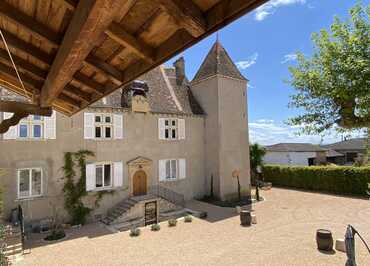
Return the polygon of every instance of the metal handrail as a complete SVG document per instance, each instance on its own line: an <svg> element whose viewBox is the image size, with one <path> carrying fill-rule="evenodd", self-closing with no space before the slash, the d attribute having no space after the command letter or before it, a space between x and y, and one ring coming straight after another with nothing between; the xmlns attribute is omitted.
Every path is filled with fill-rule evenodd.
<svg viewBox="0 0 370 266"><path fill-rule="evenodd" d="M176 205L178 205L184 207L185 205L185 199L184 195L174 191L166 187L158 185L154 185L149 188L149 193L155 196L161 197L162 198Z"/></svg>

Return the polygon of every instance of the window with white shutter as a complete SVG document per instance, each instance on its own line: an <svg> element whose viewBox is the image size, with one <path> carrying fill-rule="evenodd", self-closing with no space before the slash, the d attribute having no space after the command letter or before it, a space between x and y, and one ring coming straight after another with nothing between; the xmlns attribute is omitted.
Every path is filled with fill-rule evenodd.
<svg viewBox="0 0 370 266"><path fill-rule="evenodd" d="M95 188L96 181L95 172L95 164L86 164L86 191L93 191Z"/></svg>
<svg viewBox="0 0 370 266"><path fill-rule="evenodd" d="M45 139L56 139L56 113L54 110L51 117L45 117L44 120L44 135Z"/></svg>
<svg viewBox="0 0 370 266"><path fill-rule="evenodd" d="M180 159L179 160L179 179L185 179L186 177L186 159L182 159L184 158Z"/></svg>
<svg viewBox="0 0 370 266"><path fill-rule="evenodd" d="M185 119L169 118L159 118L158 121L159 139L171 140L184 139L185 139Z"/></svg>
<svg viewBox="0 0 370 266"><path fill-rule="evenodd" d="M122 139L123 137L123 116L118 114L114 114L113 117L114 136L114 139Z"/></svg>
<svg viewBox="0 0 370 266"><path fill-rule="evenodd" d="M162 160L159 160L159 181L168 181L182 179L186 178L186 160L184 159L166 159Z"/></svg>
<svg viewBox="0 0 370 266"><path fill-rule="evenodd" d="M179 134L178 132L179 139L185 139L185 130L186 132L185 125L185 119L178 119L178 130Z"/></svg>
<svg viewBox="0 0 370 266"><path fill-rule="evenodd" d="M163 118L159 118L158 121L159 138L159 139L164 140L165 138L165 119Z"/></svg>
<svg viewBox="0 0 370 266"><path fill-rule="evenodd" d="M165 181L166 179L166 161L168 160L159 160L159 181Z"/></svg>
<svg viewBox="0 0 370 266"><path fill-rule="evenodd" d="M94 113L84 113L84 139L94 139L94 130L95 132L94 125L94 121L95 117Z"/></svg>
<svg viewBox="0 0 370 266"><path fill-rule="evenodd" d="M114 187L122 187L123 185L123 177L124 179L123 172L123 163L121 162L114 162L113 165L113 169L114 179L113 183Z"/></svg>

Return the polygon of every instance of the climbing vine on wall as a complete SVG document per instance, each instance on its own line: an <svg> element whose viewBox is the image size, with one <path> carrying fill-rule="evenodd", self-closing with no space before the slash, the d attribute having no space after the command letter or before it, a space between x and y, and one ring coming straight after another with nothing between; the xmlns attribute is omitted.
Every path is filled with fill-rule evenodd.
<svg viewBox="0 0 370 266"><path fill-rule="evenodd" d="M77 152L66 152L64 156L64 167L63 165L64 179L65 181L63 189L64 195L64 206L66 210L70 216L72 220L72 224L85 224L87 215L91 212L91 209L85 206L82 201L83 197L87 195L86 186L86 157L91 156L95 156L93 152L86 150L81 150ZM76 167L79 171L79 178L76 182Z"/></svg>

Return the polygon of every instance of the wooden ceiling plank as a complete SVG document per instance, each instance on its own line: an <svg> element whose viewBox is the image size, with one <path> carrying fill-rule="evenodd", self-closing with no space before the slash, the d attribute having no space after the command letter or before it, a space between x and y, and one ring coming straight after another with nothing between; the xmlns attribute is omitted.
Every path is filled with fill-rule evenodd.
<svg viewBox="0 0 370 266"><path fill-rule="evenodd" d="M6 101L0 100L0 111L5 112L9 112L13 113L22 112L29 114L47 116L51 116L52 114L52 110L50 107L45 108L41 108L40 106L33 104L20 102L12 101Z"/></svg>
<svg viewBox="0 0 370 266"><path fill-rule="evenodd" d="M103 95L105 92L104 86L98 82L97 82L91 78L85 75L80 72L76 72L73 78L77 81L81 83L83 85L85 85L100 95Z"/></svg>
<svg viewBox="0 0 370 266"><path fill-rule="evenodd" d="M53 1L59 2L59 3L67 8L72 11L77 7L78 2L75 0L55 0Z"/></svg>
<svg viewBox="0 0 370 266"><path fill-rule="evenodd" d="M154 0L157 1L161 8L164 10L176 20L180 26L184 28L194 37L198 37L205 33L207 26L206 21L200 8L195 4L194 4L192 0Z"/></svg>
<svg viewBox="0 0 370 266"><path fill-rule="evenodd" d="M45 79L47 75L47 71L42 69L37 66L34 65L28 61L13 54L12 57L14 62L18 68L23 69L31 73L40 78ZM0 48L0 58L1 58L11 63L10 58L6 50Z"/></svg>
<svg viewBox="0 0 370 266"><path fill-rule="evenodd" d="M81 102L76 100L69 96L65 94L61 93L62 94L59 94L57 99L58 99L73 107L75 107L80 108L81 106Z"/></svg>
<svg viewBox="0 0 370 266"><path fill-rule="evenodd" d="M32 86L32 88L38 90L41 88L42 84L42 82L35 79L23 73L20 73L20 76L23 82L27 84ZM7 66L7 65L0 62L0 72L3 72L1 73L11 77L13 79L19 80L18 79L18 78L14 69L14 68ZM21 85L18 80L19 88ZM9 82L13 84L15 82Z"/></svg>
<svg viewBox="0 0 370 266"><path fill-rule="evenodd" d="M59 34L48 28L48 27L34 19L34 18L20 11L5 1L0 1L0 14L19 26L31 32L44 40L48 41L53 47L58 47L61 42L62 38Z"/></svg>
<svg viewBox="0 0 370 266"><path fill-rule="evenodd" d="M75 97L82 101L89 102L90 102L91 98L91 96L89 93L85 92L74 86L70 84L69 84L64 88L63 92L67 94L72 97Z"/></svg>
<svg viewBox="0 0 370 266"><path fill-rule="evenodd" d="M37 47L33 45L30 43L24 41L13 34L7 31L2 29L3 34L9 46L28 54L38 60L39 60L48 65L51 65L53 61L53 56L52 56L45 52L41 50Z"/></svg>
<svg viewBox="0 0 370 266"><path fill-rule="evenodd" d="M121 45L125 46L126 48L130 50L141 58L151 63L155 62L154 61L154 56L153 58L154 51L150 46L136 38L127 32L117 23L113 22L105 33L112 39Z"/></svg>
<svg viewBox="0 0 370 266"><path fill-rule="evenodd" d="M111 23L114 18L114 14L119 11L120 8L125 1L123 0L97 0L93 1L79 1L64 37L50 70L47 78L41 91L40 106L49 106L57 97L72 78L75 72L81 68L82 63L94 47L94 43L98 40L106 29Z"/></svg>
<svg viewBox="0 0 370 266"><path fill-rule="evenodd" d="M112 78L114 82L118 85L121 84L122 80L122 72L113 66L90 54L85 60L85 63L100 73L104 75Z"/></svg>

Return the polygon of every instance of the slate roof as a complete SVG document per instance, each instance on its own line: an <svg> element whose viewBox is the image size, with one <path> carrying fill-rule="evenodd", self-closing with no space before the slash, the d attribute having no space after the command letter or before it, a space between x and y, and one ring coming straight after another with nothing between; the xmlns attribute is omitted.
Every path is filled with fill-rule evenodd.
<svg viewBox="0 0 370 266"><path fill-rule="evenodd" d="M218 74L221 75L234 78L243 80L247 80L240 72L224 48L219 41L216 41L210 50L198 71L195 76L192 82L202 80L207 78Z"/></svg>
<svg viewBox="0 0 370 266"><path fill-rule="evenodd" d="M366 145L365 140L367 139L363 138L353 138L355 139L351 139L334 143L326 145L323 145L322 147L335 150L364 150Z"/></svg>
<svg viewBox="0 0 370 266"><path fill-rule="evenodd" d="M308 143L277 143L279 144L270 145L265 147L267 151L274 152L314 152L327 151L328 149L320 147L319 145L316 145Z"/></svg>
<svg viewBox="0 0 370 266"><path fill-rule="evenodd" d="M183 114L189 114L200 115L204 114L202 108L192 94L190 88L187 78L181 86L177 85L176 80L175 69L166 67L162 65L146 73L137 79L146 82L149 88L147 93L147 97L151 112L156 113ZM118 108L123 106L127 106L127 104L122 102L122 88L105 97L105 103L102 99L91 105L91 107L109 107Z"/></svg>

